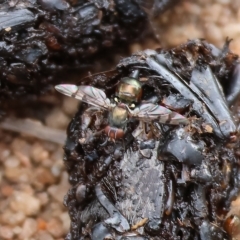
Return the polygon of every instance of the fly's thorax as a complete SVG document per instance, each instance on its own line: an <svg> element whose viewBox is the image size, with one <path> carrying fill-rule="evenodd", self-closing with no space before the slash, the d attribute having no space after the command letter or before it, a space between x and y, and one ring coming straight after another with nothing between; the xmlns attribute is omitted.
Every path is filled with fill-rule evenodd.
<svg viewBox="0 0 240 240"><path fill-rule="evenodd" d="M109 121L110 125L115 127L124 128L127 122L128 116L128 111L126 107L120 106L122 107L117 106L113 108L113 109L109 114Z"/></svg>

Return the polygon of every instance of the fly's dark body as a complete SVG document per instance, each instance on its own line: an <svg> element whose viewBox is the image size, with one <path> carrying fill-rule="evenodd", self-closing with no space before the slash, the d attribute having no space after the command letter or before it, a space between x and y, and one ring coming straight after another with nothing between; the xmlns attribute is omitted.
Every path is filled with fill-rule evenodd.
<svg viewBox="0 0 240 240"><path fill-rule="evenodd" d="M72 222L70 232L66 239L91 239L95 240L112 239L120 240L127 239L141 240L148 239L216 240L231 239L224 224L225 218L231 202L238 194L240 185L238 160L234 153L234 149L238 147L238 138L237 125L228 106L239 96L233 91L229 91L239 75L237 57L228 50L228 41L222 51L203 41L195 40L171 50L147 51L141 52L122 60L114 71L87 78L83 82L94 85L94 87L104 89L106 96L112 96L115 92L120 80L130 75L132 71L140 71L139 80L143 91L141 99L142 104L161 104L175 112L179 112L188 119L188 124L184 125L179 122L175 125L170 125L165 121L145 121L149 116L142 119L131 117L127 122L124 136L115 139L115 142L109 141L102 145L107 135L102 130L109 122L109 111L94 111L84 102L68 128L68 137L65 148L65 163L70 176L70 181L73 186L66 197L65 203L68 208ZM89 141L83 141L87 136Z"/></svg>

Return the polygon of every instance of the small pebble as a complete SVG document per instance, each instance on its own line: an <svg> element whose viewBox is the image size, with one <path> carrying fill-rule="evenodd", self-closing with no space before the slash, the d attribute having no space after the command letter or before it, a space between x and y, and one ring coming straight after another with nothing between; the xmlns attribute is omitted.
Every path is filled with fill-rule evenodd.
<svg viewBox="0 0 240 240"><path fill-rule="evenodd" d="M39 192L41 193L37 193L36 196L39 200L42 207L43 206L44 206L48 204L49 202L49 197L47 193L45 192Z"/></svg>
<svg viewBox="0 0 240 240"><path fill-rule="evenodd" d="M13 239L14 234L11 228L7 226L0 226L0 239Z"/></svg>
<svg viewBox="0 0 240 240"><path fill-rule="evenodd" d="M52 218L47 224L46 228L49 233L55 238L58 238L62 236L64 232L63 229L61 221L55 218Z"/></svg>
<svg viewBox="0 0 240 240"><path fill-rule="evenodd" d="M51 185L55 183L57 179L54 177L49 169L41 167L38 167L35 172L33 182L36 186L38 184L47 185Z"/></svg>
<svg viewBox="0 0 240 240"><path fill-rule="evenodd" d="M19 160L24 167L26 167L30 168L32 163L31 162L29 157L29 153L28 155L24 155L26 154L20 151L15 151L14 154Z"/></svg>
<svg viewBox="0 0 240 240"><path fill-rule="evenodd" d="M47 225L46 221L41 218L38 218L37 221L37 226L38 230L45 230Z"/></svg>
<svg viewBox="0 0 240 240"><path fill-rule="evenodd" d="M12 230L15 235L18 235L22 232L22 228L18 226L15 226Z"/></svg>
<svg viewBox="0 0 240 240"><path fill-rule="evenodd" d="M5 159L4 164L4 166L7 168L17 168L20 164L20 163L19 159L15 156L9 156Z"/></svg>
<svg viewBox="0 0 240 240"><path fill-rule="evenodd" d="M22 192L15 191L13 195L13 197L10 202L10 206L13 211L17 212L21 211L22 212L27 216L33 216L38 214L40 210L40 200L35 197L29 194Z"/></svg>
<svg viewBox="0 0 240 240"><path fill-rule="evenodd" d="M49 158L49 152L47 151L46 150L41 144L37 142L38 143L33 144L32 149L31 147L30 155L34 162L36 163L40 163L46 159Z"/></svg>
<svg viewBox="0 0 240 240"><path fill-rule="evenodd" d="M0 190L2 195L2 196L7 197L11 196L13 192L13 187L9 185L3 185L3 183Z"/></svg>
<svg viewBox="0 0 240 240"><path fill-rule="evenodd" d="M38 231L38 232L35 236L35 240L57 240L55 239L51 236L52 235L47 232L43 231Z"/></svg>
<svg viewBox="0 0 240 240"><path fill-rule="evenodd" d="M9 148L4 144L0 143L0 162L5 160L5 158L9 157L11 153Z"/></svg>
<svg viewBox="0 0 240 240"><path fill-rule="evenodd" d="M25 217L26 217L24 213L20 211L19 212L15 212L11 211L8 209L4 211L1 214L1 223L8 225L14 226L19 225L24 221Z"/></svg>
<svg viewBox="0 0 240 240"><path fill-rule="evenodd" d="M63 230L64 232L68 232L70 228L70 218L68 213L67 212L63 212L60 216L61 222L62 220Z"/></svg>
<svg viewBox="0 0 240 240"><path fill-rule="evenodd" d="M20 239L28 239L34 235L35 232L36 234L37 228L37 223L35 219L31 218L27 218L24 222L23 225L22 230L19 236Z"/></svg>
<svg viewBox="0 0 240 240"><path fill-rule="evenodd" d="M51 168L51 173L54 175L52 176L59 177L61 175L64 170L64 168L63 161L59 159L55 161Z"/></svg>
<svg viewBox="0 0 240 240"><path fill-rule="evenodd" d="M53 185L49 187L47 191L48 191L49 195L54 199L60 203L62 203L64 197L68 190L70 186L68 182L68 177L66 173L63 173L62 176L61 181L59 185Z"/></svg>
<svg viewBox="0 0 240 240"><path fill-rule="evenodd" d="M24 168L20 167L22 168L5 168L4 171L4 175L8 181L9 180L10 182L23 183L28 183L30 180L31 173L32 174L30 169Z"/></svg>
<svg viewBox="0 0 240 240"><path fill-rule="evenodd" d="M31 148L30 144L26 141L20 138L15 138L12 143L11 146L12 151L15 152L21 152L23 155L28 156L29 156L29 153Z"/></svg>
<svg viewBox="0 0 240 240"><path fill-rule="evenodd" d="M42 162L42 166L46 168L51 168L53 164L53 160L49 158L47 158Z"/></svg>

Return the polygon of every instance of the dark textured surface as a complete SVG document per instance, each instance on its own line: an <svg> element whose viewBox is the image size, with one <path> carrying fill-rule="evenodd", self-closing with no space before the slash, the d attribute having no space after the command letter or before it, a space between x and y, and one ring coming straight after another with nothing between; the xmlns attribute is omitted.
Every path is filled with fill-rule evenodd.
<svg viewBox="0 0 240 240"><path fill-rule="evenodd" d="M127 45L134 39L140 39L144 30L149 28L147 14L133 1L65 1L58 0L52 1L48 0L30 1L7 1L1 4L0 9L0 75L1 82L0 93L3 104L5 99L18 99L23 96L21 99L26 101L37 93L42 93L51 88L53 83L59 83L61 80L68 81L75 72L75 76L87 69L93 69L94 62L97 58L96 56L105 60L114 58L114 53L108 50L112 49L116 49L115 54L120 49L127 49Z"/></svg>
<svg viewBox="0 0 240 240"><path fill-rule="evenodd" d="M234 69L237 63L237 56L228 51L228 42L221 51L203 41L196 40L167 51L163 49L157 52L153 51L143 52L122 60L115 71L87 78L83 81L105 90L106 94L110 97L114 92L115 87L121 78L127 76L136 68L140 69L140 79L143 85L143 101L156 96L160 103L166 97L178 94L183 98L188 99L184 92L190 92L189 98L192 102L191 107L185 104L180 107L181 113L191 119L188 126L172 126L156 123L147 127L148 131L147 138L154 140L156 148L152 149L151 144L140 142L145 140L139 136L135 138L131 135L139 124L130 118L125 136L114 143L109 141L105 145L101 145L106 139L105 134L95 134L105 127L107 123L107 112L94 115L89 125L84 126L86 104L82 104L77 114L69 125L64 160L72 187L66 196L65 203L68 208L71 219L71 230L66 239L103 239L108 237L112 239L202 239L213 240L232 239L223 228L224 219L230 206L230 202L236 197L239 191L239 169L234 151L238 146L235 123L227 107L224 113L215 108L213 99L218 99L222 105L227 105L224 94L219 87L205 92L209 102L196 92L192 86L192 78L197 70L201 75L200 82L207 76L206 68L213 73L213 77L209 79L218 85L219 80L227 90ZM169 84L169 75L173 79L177 79L177 84L184 83L183 88L178 88L173 84ZM211 117L207 118L199 110L200 103L204 103L202 111ZM87 144L82 141L87 136L93 136ZM221 122L221 117L226 117L226 122ZM219 125L227 123L224 129ZM143 150L149 150L151 157ZM194 98L198 102L194 105ZM153 60L157 65L153 65Z"/></svg>

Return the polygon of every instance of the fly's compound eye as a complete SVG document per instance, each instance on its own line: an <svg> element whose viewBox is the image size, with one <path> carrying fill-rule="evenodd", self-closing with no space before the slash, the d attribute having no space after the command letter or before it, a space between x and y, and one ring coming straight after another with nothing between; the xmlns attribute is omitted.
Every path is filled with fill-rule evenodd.
<svg viewBox="0 0 240 240"><path fill-rule="evenodd" d="M135 103L131 103L129 106L130 109L135 109L136 106Z"/></svg>
<svg viewBox="0 0 240 240"><path fill-rule="evenodd" d="M114 101L118 103L119 101L118 97L114 97Z"/></svg>

